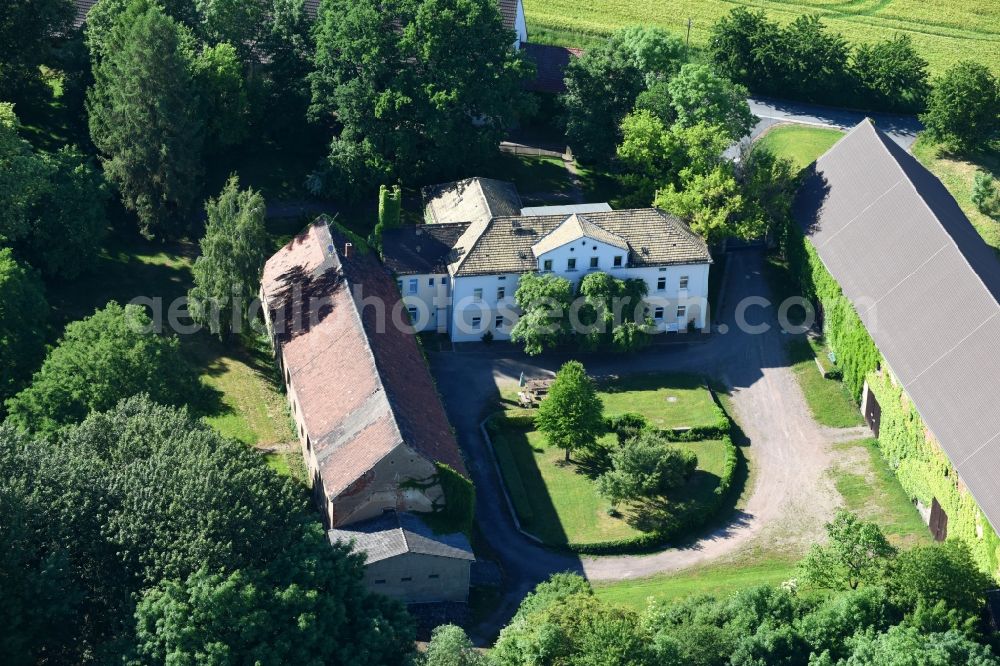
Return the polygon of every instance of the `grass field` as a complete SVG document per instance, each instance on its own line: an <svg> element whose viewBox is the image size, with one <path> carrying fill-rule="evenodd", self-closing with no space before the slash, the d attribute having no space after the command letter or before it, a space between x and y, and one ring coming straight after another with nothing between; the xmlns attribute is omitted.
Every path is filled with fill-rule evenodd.
<svg viewBox="0 0 1000 666"><path fill-rule="evenodd" d="M985 215L974 206L971 200L972 185L975 172L979 169L991 172L995 178L1000 179L1000 148L996 147L991 151L979 155L974 160L957 158L943 153L938 146L921 137L914 145L912 151L914 156L939 178L959 204L967 216L987 243L1000 252L1000 219Z"/></svg>
<svg viewBox="0 0 1000 666"><path fill-rule="evenodd" d="M494 447L507 488L524 529L549 544L586 543L624 538L640 534L625 518L608 515L609 503L597 493L594 478L599 471L582 453L567 465L562 449L548 446L543 435L535 430L529 422L501 421L499 431L494 434ZM658 374L628 378L602 385L600 393L607 416L629 411L644 414L653 425L662 428L715 424L715 413L711 396L695 376ZM702 441L682 444L698 456L698 469L685 490L674 500L700 502L714 492L725 466L725 445L720 441ZM617 446L615 435L607 434L599 442L603 447ZM511 414L532 414L524 410L511 410Z"/></svg>
<svg viewBox="0 0 1000 666"><path fill-rule="evenodd" d="M919 53L928 60L931 73L936 75L962 59L975 59L1000 73L1000 4L992 0L970 0L960 3L948 0L595 0L584 4L575 0L524 0L529 37L530 41L549 42L587 47L595 36L609 33L620 27L638 24L658 25L684 38L691 20L690 40L693 48L703 48L707 43L712 25L737 5L766 9L770 18L785 23L805 13L821 15L826 25L855 43L872 42L886 38L897 32L910 35Z"/></svg>
<svg viewBox="0 0 1000 666"><path fill-rule="evenodd" d="M796 170L804 169L835 144L845 134L839 130L793 124L783 124L775 127L767 132L758 139L755 145L764 147L776 155L789 159Z"/></svg>
<svg viewBox="0 0 1000 666"><path fill-rule="evenodd" d="M825 354L825 350L800 336L790 341L788 348L794 371L814 419L822 425L837 428L845 428L862 425L863 421L860 412L841 381L826 378L821 375L815 361L817 356Z"/></svg>
<svg viewBox="0 0 1000 666"><path fill-rule="evenodd" d="M514 502L523 528L548 544L587 543L630 537L642 533L621 517L613 517L608 514L609 503L597 493L590 468L586 462L565 464L563 450L547 445L543 435L525 424L512 424L502 428L500 436L493 438L502 472L512 496L524 494ZM698 457L698 470L678 500L705 500L714 490L724 469L725 447L721 441L702 441L678 445L692 450ZM616 446L614 435L606 435L599 444L609 447Z"/></svg>

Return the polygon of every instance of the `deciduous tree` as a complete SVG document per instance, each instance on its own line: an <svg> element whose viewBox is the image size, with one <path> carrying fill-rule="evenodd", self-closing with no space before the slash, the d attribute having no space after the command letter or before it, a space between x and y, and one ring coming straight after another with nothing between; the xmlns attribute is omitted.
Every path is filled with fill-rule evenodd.
<svg viewBox="0 0 1000 666"><path fill-rule="evenodd" d="M0 249L0 398L8 398L21 388L45 356L45 325L49 313L43 287L34 271L16 261L10 248Z"/></svg>
<svg viewBox="0 0 1000 666"><path fill-rule="evenodd" d="M8 421L24 430L50 433L65 425L80 422L91 412L111 409L122 399L140 393L148 393L154 400L166 404L181 405L197 400L202 393L197 376L181 354L178 339L152 333L153 323L140 305L128 305L123 307L113 301L90 317L69 324L59 342L48 355L28 387L7 401Z"/></svg>
<svg viewBox="0 0 1000 666"><path fill-rule="evenodd" d="M689 224L692 230L704 237L709 244L714 243L728 237L751 237L749 229L740 223L745 200L731 164L720 164L706 173L698 173L689 168L680 172L680 187L670 184L656 195L655 205L679 217Z"/></svg>
<svg viewBox="0 0 1000 666"><path fill-rule="evenodd" d="M599 436L604 432L603 405L597 393L594 381L588 376L582 364L577 361L569 361L560 368L548 393L540 405L536 419L536 427L545 435L548 445L564 449L565 459L569 462L571 451L593 448Z"/></svg>
<svg viewBox="0 0 1000 666"><path fill-rule="evenodd" d="M540 354L545 348L553 346L566 339L570 332L568 315L573 295L571 283L566 279L550 274L526 273L521 276L515 296L515 301L522 313L511 332L511 341L523 343L525 352L530 355Z"/></svg>
<svg viewBox="0 0 1000 666"><path fill-rule="evenodd" d="M860 520L855 514L840 509L832 522L826 524L828 539L827 545L814 545L801 565L806 579L820 587L836 590L856 589L862 584L878 583L884 575L890 559L896 555L896 549L890 544L877 524Z"/></svg>
<svg viewBox="0 0 1000 666"><path fill-rule="evenodd" d="M892 38L872 44L862 44L856 47L852 56L852 72L860 87L862 102L875 108L892 108L899 111L917 111L924 107L930 88L926 61L916 52L909 34L896 34Z"/></svg>
<svg viewBox="0 0 1000 666"><path fill-rule="evenodd" d="M686 64L675 77L670 80L668 87L677 116L677 122L682 128L704 123L722 129L730 141L734 142L749 134L757 120L750 110L747 100L747 89L717 74L710 65Z"/></svg>
<svg viewBox="0 0 1000 666"><path fill-rule="evenodd" d="M201 254L193 266L194 286L189 293L189 308L194 319L220 336L245 330L249 309L260 287L260 279L267 254L268 238L265 226L266 207L263 197L252 189L239 190L238 177L232 176L218 197L206 202L207 223L204 235L200 242Z"/></svg>

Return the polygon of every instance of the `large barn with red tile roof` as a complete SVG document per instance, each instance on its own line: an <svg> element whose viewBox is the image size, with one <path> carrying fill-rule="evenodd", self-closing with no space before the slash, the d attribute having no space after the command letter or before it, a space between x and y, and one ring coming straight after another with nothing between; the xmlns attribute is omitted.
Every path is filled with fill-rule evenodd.
<svg viewBox="0 0 1000 666"><path fill-rule="evenodd" d="M461 453L417 343L409 327L394 282L373 254L363 254L333 234L325 221L319 220L277 252L265 265L261 296L314 491L328 527L341 527L379 516L386 510L429 512L441 509L446 501L439 477L441 464L468 478Z"/></svg>

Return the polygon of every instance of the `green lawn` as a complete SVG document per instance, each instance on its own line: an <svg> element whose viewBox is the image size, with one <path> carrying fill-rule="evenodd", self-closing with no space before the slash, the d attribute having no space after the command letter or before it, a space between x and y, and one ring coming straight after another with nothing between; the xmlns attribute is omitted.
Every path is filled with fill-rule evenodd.
<svg viewBox="0 0 1000 666"><path fill-rule="evenodd" d="M838 445L838 450L846 455L832 471L837 489L844 498L845 508L858 514L865 519L877 522L896 546L904 548L931 543L931 536L919 513L882 457L875 439L866 439Z"/></svg>
<svg viewBox="0 0 1000 666"><path fill-rule="evenodd" d="M845 428L863 425L863 419L858 408L855 404L841 381L823 377L816 365L816 356L825 356L826 350L821 345L811 342L801 335L789 342L788 349L794 371L812 414L816 421L822 425L837 428Z"/></svg>
<svg viewBox="0 0 1000 666"><path fill-rule="evenodd" d="M588 543L624 538L642 534L622 517L613 517L608 514L609 503L597 493L593 477L593 469L586 460L565 463L563 450L546 445L544 436L528 424L507 423L493 438L502 473L524 529L549 544ZM697 501L707 499L718 485L725 464L725 446L720 440L678 444L694 451L698 457L698 469L685 490L677 499ZM616 446L614 435L607 435L600 440L602 446Z"/></svg>
<svg viewBox="0 0 1000 666"><path fill-rule="evenodd" d="M1000 72L1000 5L993 0L969 0L960 4L950 0L755 0L751 3L734 3L724 0L595 0L586 4L574 0L524 0L530 41L544 41L585 47L593 43L593 36L607 34L618 28L638 24L660 26L682 38L686 37L689 18L691 22L691 44L696 49L704 48L708 41L712 25L736 6L747 4L765 9L770 18L785 23L803 14L819 14L829 28L841 33L853 43L872 42L892 37L897 32L912 37L916 49L928 61L931 74L939 74L949 66L963 59L977 60Z"/></svg>
<svg viewBox="0 0 1000 666"><path fill-rule="evenodd" d="M986 242L1000 253L1000 218L987 216L978 210L971 201L972 184L975 172L979 169L991 172L996 178L1000 179L1000 147L996 147L973 158L960 158L944 153L939 146L921 137L914 145L912 149L913 154L921 163L938 177L956 200L972 223Z"/></svg>
<svg viewBox="0 0 1000 666"><path fill-rule="evenodd" d="M755 145L763 147L777 155L791 160L796 170L804 169L835 144L845 134L840 130L793 124L784 124L775 127L764 134L758 139Z"/></svg>
<svg viewBox="0 0 1000 666"><path fill-rule="evenodd" d="M670 375L649 374L626 377L602 384L599 393L604 406L606 417L631 412L643 414L653 426L663 429L712 425L716 422L715 405L701 378L693 375L674 374Z"/></svg>
<svg viewBox="0 0 1000 666"><path fill-rule="evenodd" d="M706 594L721 598L738 590L759 585L777 585L796 576L796 560L767 552L755 552L709 565L691 568L678 573L612 583L596 583L595 594L604 601L641 610L646 607L650 599L663 600L678 599L699 594Z"/></svg>
<svg viewBox="0 0 1000 666"><path fill-rule="evenodd" d="M599 471L582 453L566 465L563 450L548 446L542 434L534 430L530 421L498 421L499 428L493 437L496 453L507 488L524 529L550 544L587 543L630 537L641 533L623 518L608 515L609 503L597 493L593 479ZM697 377L677 374L651 374L631 377L603 383L599 392L607 416L635 411L646 416L653 425L660 428L711 425L717 421L711 396ZM699 461L698 470L683 493L674 499L697 502L708 499L717 486L725 465L725 446L720 440L680 444L696 452ZM602 446L616 446L615 435L607 434L599 441ZM513 409L508 414L532 416L533 411Z"/></svg>

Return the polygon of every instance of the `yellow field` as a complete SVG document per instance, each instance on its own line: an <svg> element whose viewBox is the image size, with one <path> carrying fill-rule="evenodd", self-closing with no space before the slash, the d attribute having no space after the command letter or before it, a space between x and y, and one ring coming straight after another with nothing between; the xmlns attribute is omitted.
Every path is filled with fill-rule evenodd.
<svg viewBox="0 0 1000 666"><path fill-rule="evenodd" d="M878 41L898 31L909 34L919 52L928 60L932 75L963 59L974 59L1000 73L1000 3L996 0L817 0L756 0L740 2L729 0L593 0L583 3L578 0L524 0L530 40L571 44L587 40L585 36L605 34L623 26L642 24L658 25L685 37L688 17L692 20L691 37L692 46L705 47L714 22L738 5L763 8L772 20L787 22L804 13L820 14L828 26L854 42Z"/></svg>

